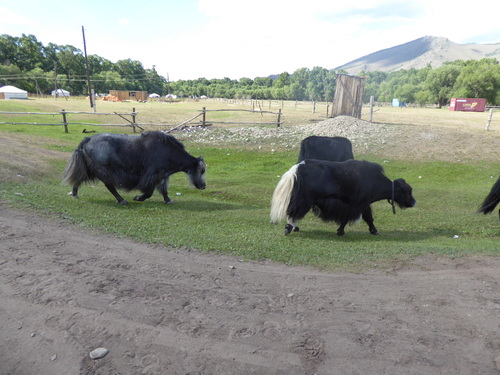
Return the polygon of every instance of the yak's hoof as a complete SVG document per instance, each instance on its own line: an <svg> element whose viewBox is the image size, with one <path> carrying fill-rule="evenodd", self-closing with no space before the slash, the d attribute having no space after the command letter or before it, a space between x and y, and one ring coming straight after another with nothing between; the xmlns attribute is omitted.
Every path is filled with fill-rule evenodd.
<svg viewBox="0 0 500 375"><path fill-rule="evenodd" d="M340 237L345 237L345 232L337 232L337 235Z"/></svg>
<svg viewBox="0 0 500 375"><path fill-rule="evenodd" d="M285 227L284 234L287 235L291 233L293 229L293 226L289 224L288 223Z"/></svg>
<svg viewBox="0 0 500 375"><path fill-rule="evenodd" d="M124 200L120 201L117 202L121 205L128 205L128 201Z"/></svg>
<svg viewBox="0 0 500 375"><path fill-rule="evenodd" d="M372 232L371 231L369 232L373 235L379 235L378 231Z"/></svg>
<svg viewBox="0 0 500 375"><path fill-rule="evenodd" d="M165 204L170 205L175 203L171 200L167 200L169 201L164 201Z"/></svg>

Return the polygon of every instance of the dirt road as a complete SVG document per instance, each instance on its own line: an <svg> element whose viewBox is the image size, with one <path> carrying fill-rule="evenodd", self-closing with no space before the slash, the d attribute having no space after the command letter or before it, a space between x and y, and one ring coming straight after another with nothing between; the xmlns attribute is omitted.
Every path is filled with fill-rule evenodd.
<svg viewBox="0 0 500 375"><path fill-rule="evenodd" d="M13 374L281 374L498 374L500 367L500 258L484 258L445 260L425 257L403 268L386 271L372 270L358 274L325 272L264 262L245 262L233 257L156 247L80 230L59 219L12 209L0 201L0 374ZM110 350L104 358L91 360L88 353L99 346Z"/></svg>

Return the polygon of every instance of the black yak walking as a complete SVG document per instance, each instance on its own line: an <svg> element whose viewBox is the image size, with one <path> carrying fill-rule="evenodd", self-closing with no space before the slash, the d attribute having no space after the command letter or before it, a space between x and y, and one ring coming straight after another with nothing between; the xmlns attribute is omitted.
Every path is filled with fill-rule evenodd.
<svg viewBox="0 0 500 375"><path fill-rule="evenodd" d="M73 187L72 192L73 197L78 197L78 188L83 183L97 180L101 180L121 205L129 203L117 192L117 189L132 190L138 190L143 193L135 197L135 201L143 201L151 197L156 186L163 196L165 203L172 203L167 193L169 176L181 171L186 173L191 184L198 189L205 189L205 175L206 165L202 157L196 158L186 152L183 144L172 136L159 131L144 132L139 135L111 134L104 133L85 138L78 146L68 161L63 176L63 182Z"/></svg>
<svg viewBox="0 0 500 375"><path fill-rule="evenodd" d="M382 167L378 164L366 161L349 160L344 162L334 162L308 159L295 165L283 175L274 192L271 204L271 223L277 223L286 218L285 235L298 230L297 222L301 219L312 209L317 216L326 221L334 221L340 225L337 231L338 236L343 236L345 227L348 223L358 220L361 216L368 225L370 233L379 234L375 226L370 205L374 202L387 198L392 204L396 203L402 208L413 207L416 202L412 195L412 188L402 178L392 181L384 175Z"/></svg>

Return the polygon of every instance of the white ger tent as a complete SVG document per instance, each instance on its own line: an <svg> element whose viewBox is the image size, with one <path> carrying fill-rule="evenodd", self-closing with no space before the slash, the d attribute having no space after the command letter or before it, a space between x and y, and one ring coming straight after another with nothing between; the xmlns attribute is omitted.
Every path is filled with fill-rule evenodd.
<svg viewBox="0 0 500 375"><path fill-rule="evenodd" d="M69 97L71 93L63 89L56 89L58 90L53 90L51 93L52 96L56 96L56 93L58 97Z"/></svg>
<svg viewBox="0 0 500 375"><path fill-rule="evenodd" d="M28 96L27 91L18 88L14 86L2 86L4 87L0 87L0 98L7 99L28 99Z"/></svg>

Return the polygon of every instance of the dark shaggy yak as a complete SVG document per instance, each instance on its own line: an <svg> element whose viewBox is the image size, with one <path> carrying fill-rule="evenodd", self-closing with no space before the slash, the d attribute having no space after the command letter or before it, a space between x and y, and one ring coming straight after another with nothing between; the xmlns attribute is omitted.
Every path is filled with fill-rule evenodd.
<svg viewBox="0 0 500 375"><path fill-rule="evenodd" d="M491 213L500 202L500 176L498 179L491 189L491 190L485 199L478 211L478 212L482 213L487 214ZM500 217L500 208L499 210L499 219Z"/></svg>
<svg viewBox="0 0 500 375"><path fill-rule="evenodd" d="M206 165L202 157L196 158L186 152L183 144L172 136L159 131L144 132L140 135L108 134L104 133L85 138L78 146L67 163L63 176L63 182L73 187L72 192L73 197L78 198L78 189L81 184L97 180L101 180L121 205L129 203L116 190L123 189L127 191L138 190L143 193L135 197L135 201L143 201L151 197L156 187L163 196L165 203L173 203L167 195L169 176L181 171L186 173L191 184L198 189L205 189L205 175Z"/></svg>
<svg viewBox="0 0 500 375"><path fill-rule="evenodd" d="M282 176L273 194L271 205L271 223L277 223L286 218L285 235L298 230L297 222L301 219L312 209L317 216L326 221L333 221L340 225L337 231L338 236L345 236L345 226L350 222L357 221L361 216L368 225L371 234L379 234L373 222L371 203L384 199L392 203L394 211L394 202L401 208L413 207L416 203L412 195L412 188L403 178L392 181L384 175L383 168L378 164L366 161L350 160L343 162L334 162L308 159L295 165Z"/></svg>
<svg viewBox="0 0 500 375"><path fill-rule="evenodd" d="M334 161L345 161L350 159L354 159L352 148L352 143L347 138L341 137L311 136L302 140L299 153L298 163L306 159L314 159Z"/></svg>

